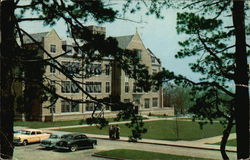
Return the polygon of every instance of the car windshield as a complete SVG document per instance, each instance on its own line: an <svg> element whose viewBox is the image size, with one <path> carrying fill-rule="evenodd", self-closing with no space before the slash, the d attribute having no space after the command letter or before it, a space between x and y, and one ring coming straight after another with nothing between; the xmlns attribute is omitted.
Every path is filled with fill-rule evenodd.
<svg viewBox="0 0 250 160"><path fill-rule="evenodd" d="M50 138L55 139L59 138L59 136L57 135L51 135Z"/></svg>
<svg viewBox="0 0 250 160"><path fill-rule="evenodd" d="M19 130L14 130L14 133L21 133L21 131Z"/></svg>
<svg viewBox="0 0 250 160"><path fill-rule="evenodd" d="M22 134L29 135L32 133L29 131L22 130L20 133Z"/></svg>
<svg viewBox="0 0 250 160"><path fill-rule="evenodd" d="M65 139L72 139L73 137L73 135L64 135L60 138Z"/></svg>

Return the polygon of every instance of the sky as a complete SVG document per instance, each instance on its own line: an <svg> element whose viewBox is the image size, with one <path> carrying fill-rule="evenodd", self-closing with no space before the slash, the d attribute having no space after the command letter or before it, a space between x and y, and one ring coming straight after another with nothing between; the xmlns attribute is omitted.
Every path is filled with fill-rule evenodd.
<svg viewBox="0 0 250 160"><path fill-rule="evenodd" d="M123 20L117 20L111 23L105 23L98 26L106 27L106 35L115 37L125 35L131 35L138 31L146 48L149 48L157 57L161 59L162 65L165 69L172 71L178 74L181 74L193 80L198 80L199 74L192 72L189 68L188 63L194 61L194 58L176 59L174 56L180 48L177 41L183 41L186 37L183 35L178 35L176 31L176 14L181 10L171 9L167 9L163 10L162 15L164 15L164 19L157 19L154 15L148 16L145 15L145 9L141 9L143 10L134 14L126 14L125 18L136 21L142 23L137 23L129 21ZM44 27L41 22L24 22L20 24L21 27L30 33L34 33L46 31L50 31L52 28ZM53 27L57 32L61 38L66 36L66 29L65 25L63 21L60 21ZM90 21L85 25L98 25L94 22ZM118 10L120 8L115 6Z"/></svg>

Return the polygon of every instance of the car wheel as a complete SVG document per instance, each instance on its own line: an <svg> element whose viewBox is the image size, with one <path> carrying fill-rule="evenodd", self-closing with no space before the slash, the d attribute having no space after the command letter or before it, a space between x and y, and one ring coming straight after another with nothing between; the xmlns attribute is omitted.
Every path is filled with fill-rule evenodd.
<svg viewBox="0 0 250 160"><path fill-rule="evenodd" d="M79 147L75 144L74 144L70 147L70 151L73 152L77 150L78 148Z"/></svg>
<svg viewBox="0 0 250 160"><path fill-rule="evenodd" d="M94 143L93 145L92 143L90 147L93 149L94 147Z"/></svg>
<svg viewBox="0 0 250 160"><path fill-rule="evenodd" d="M28 141L26 140L25 141L24 139L23 144L25 147L28 143Z"/></svg>

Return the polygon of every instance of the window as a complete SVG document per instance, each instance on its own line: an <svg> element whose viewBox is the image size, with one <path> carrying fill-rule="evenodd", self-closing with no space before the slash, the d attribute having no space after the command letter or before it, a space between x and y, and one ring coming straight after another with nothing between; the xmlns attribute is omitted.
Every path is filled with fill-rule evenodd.
<svg viewBox="0 0 250 160"><path fill-rule="evenodd" d="M61 90L62 93L79 93L79 88L75 85L77 84L72 83L74 82L68 81L62 81L62 85Z"/></svg>
<svg viewBox="0 0 250 160"><path fill-rule="evenodd" d="M90 64L86 65L86 74L89 75L101 75L102 71L102 67L101 64Z"/></svg>
<svg viewBox="0 0 250 160"><path fill-rule="evenodd" d="M150 108L150 99L146 98L144 100L144 108Z"/></svg>
<svg viewBox="0 0 250 160"><path fill-rule="evenodd" d="M86 111L93 111L94 110L96 106L95 105L97 104L91 103L87 103L86 106ZM97 111L100 111L101 108L96 108Z"/></svg>
<svg viewBox="0 0 250 160"><path fill-rule="evenodd" d="M129 91L129 82L125 82L125 93L128 93Z"/></svg>
<svg viewBox="0 0 250 160"><path fill-rule="evenodd" d="M86 111L93 111L94 109L94 103L87 103L86 106Z"/></svg>
<svg viewBox="0 0 250 160"><path fill-rule="evenodd" d="M55 105L52 105L50 108L50 113L56 113L55 109Z"/></svg>
<svg viewBox="0 0 250 160"><path fill-rule="evenodd" d="M87 103L86 106L86 111L93 111L94 109L94 103Z"/></svg>
<svg viewBox="0 0 250 160"><path fill-rule="evenodd" d="M78 62L70 62L62 61L61 63L63 67L63 70L68 73L72 74L76 74L79 73L80 69L80 63Z"/></svg>
<svg viewBox="0 0 250 160"><path fill-rule="evenodd" d="M135 100L134 98L135 105L139 105L140 103L140 99L136 98Z"/></svg>
<svg viewBox="0 0 250 160"><path fill-rule="evenodd" d="M138 87L135 82L133 85L133 92L141 93L142 91L142 87Z"/></svg>
<svg viewBox="0 0 250 160"><path fill-rule="evenodd" d="M52 53L56 53L56 45L51 44L50 47L50 52Z"/></svg>
<svg viewBox="0 0 250 160"><path fill-rule="evenodd" d="M102 91L102 83L100 82L86 82L86 91L89 93L101 93Z"/></svg>
<svg viewBox="0 0 250 160"><path fill-rule="evenodd" d="M109 93L110 91L110 82L106 82L106 93Z"/></svg>
<svg viewBox="0 0 250 160"><path fill-rule="evenodd" d="M63 100L61 102L61 111L62 113L73 112L79 112L79 104L74 102L70 102Z"/></svg>
<svg viewBox="0 0 250 160"><path fill-rule="evenodd" d="M67 55L72 55L73 53L73 47L68 45L67 47L66 45L66 49Z"/></svg>
<svg viewBox="0 0 250 160"><path fill-rule="evenodd" d="M152 73L153 75L157 73L157 69L152 69Z"/></svg>
<svg viewBox="0 0 250 160"><path fill-rule="evenodd" d="M156 86L152 86L152 92L158 92L158 90Z"/></svg>
<svg viewBox="0 0 250 160"><path fill-rule="evenodd" d="M51 65L50 64L50 73L56 73L56 71L55 67L54 67ZM55 62L53 61L51 61L51 64L52 64L55 65Z"/></svg>
<svg viewBox="0 0 250 160"><path fill-rule="evenodd" d="M151 62L154 63L156 62L156 58L155 57L151 57Z"/></svg>
<svg viewBox="0 0 250 160"><path fill-rule="evenodd" d="M108 64L106 65L105 66L105 71L106 75L110 75L110 65Z"/></svg>
<svg viewBox="0 0 250 160"><path fill-rule="evenodd" d="M153 98L153 105L151 106L155 107L158 107L158 98Z"/></svg>
<svg viewBox="0 0 250 160"><path fill-rule="evenodd" d="M130 101L130 99L124 99L124 103L129 103Z"/></svg>
<svg viewBox="0 0 250 160"><path fill-rule="evenodd" d="M136 56L140 61L142 57L142 50L138 49L135 49L137 55Z"/></svg>
<svg viewBox="0 0 250 160"><path fill-rule="evenodd" d="M74 139L82 139L81 135L77 135L79 136L75 136Z"/></svg>
<svg viewBox="0 0 250 160"><path fill-rule="evenodd" d="M79 112L79 103L73 102L71 102L71 112Z"/></svg>
<svg viewBox="0 0 250 160"><path fill-rule="evenodd" d="M36 134L33 130L31 133L31 135L35 135Z"/></svg>
<svg viewBox="0 0 250 160"><path fill-rule="evenodd" d="M56 91L56 81L55 80L51 80L49 86L50 84L50 90L55 91Z"/></svg>

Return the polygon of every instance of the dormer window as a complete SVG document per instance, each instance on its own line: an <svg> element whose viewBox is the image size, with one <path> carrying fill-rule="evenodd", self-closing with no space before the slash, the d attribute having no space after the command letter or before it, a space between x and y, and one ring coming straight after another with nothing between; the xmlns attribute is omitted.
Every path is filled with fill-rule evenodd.
<svg viewBox="0 0 250 160"><path fill-rule="evenodd" d="M155 57L151 57L151 61L152 63L156 63L156 58Z"/></svg>
<svg viewBox="0 0 250 160"><path fill-rule="evenodd" d="M50 52L52 53L56 53L56 45L52 44L50 46Z"/></svg>
<svg viewBox="0 0 250 160"><path fill-rule="evenodd" d="M137 55L136 55L139 60L141 60L142 56L142 50L138 49L135 49Z"/></svg>
<svg viewBox="0 0 250 160"><path fill-rule="evenodd" d="M73 47L71 46L66 46L66 51L68 55L72 55L73 53Z"/></svg>

